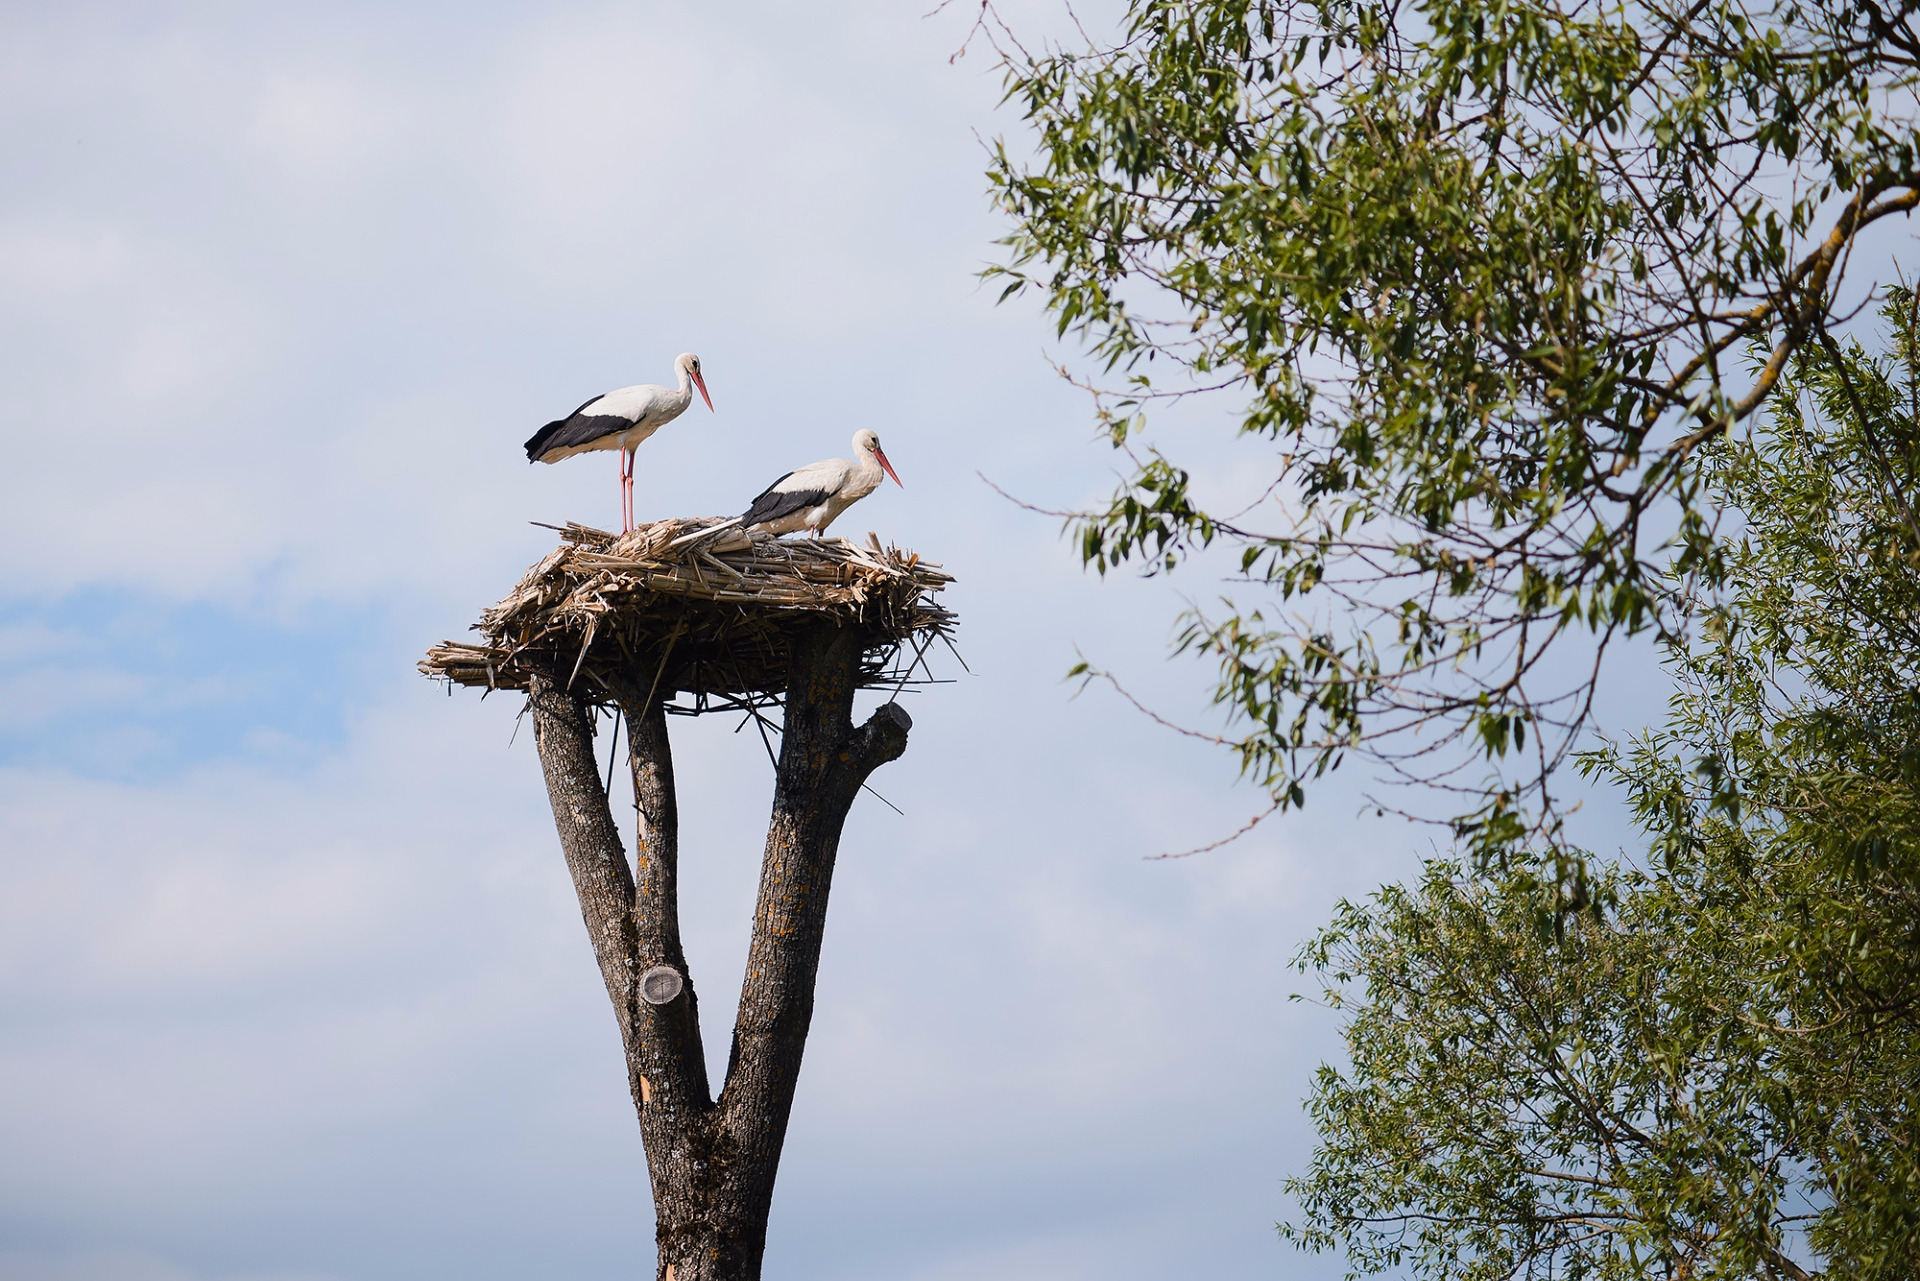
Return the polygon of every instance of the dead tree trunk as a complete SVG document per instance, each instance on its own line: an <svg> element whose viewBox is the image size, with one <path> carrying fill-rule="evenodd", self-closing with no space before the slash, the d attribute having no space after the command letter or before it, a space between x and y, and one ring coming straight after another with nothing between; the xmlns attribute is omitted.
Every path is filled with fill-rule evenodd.
<svg viewBox="0 0 1920 1281"><path fill-rule="evenodd" d="M772 1191L810 1021L832 874L843 824L860 787L877 767L904 754L911 721L890 701L857 728L850 715L865 643L856 629L820 621L795 634L784 729L749 956L726 1078L717 1100L710 1093L693 986L682 951L677 910L677 811L664 707L640 666L611 688L626 718L639 817L635 860L629 864L599 776L589 707L548 676L534 679L529 690L538 748L561 842L607 991L614 1005L648 1160L656 1214L657 1278L666 1281L753 1281L760 1276ZM659 1005L642 997L640 977L655 966L669 966L686 979L679 995Z"/></svg>
<svg viewBox="0 0 1920 1281"><path fill-rule="evenodd" d="M904 753L910 721L891 701L856 729L850 716L857 687L904 689L924 667L927 645L950 637L956 616L935 598L954 579L937 565L895 547L833 539L782 540L749 534L729 519L658 520L618 537L571 523L560 530L562 544L529 569L504 600L481 614L478 642L444 641L429 648L419 670L456 686L527 692L556 826L622 1039L651 1176L659 1250L658 1279L732 1281L759 1277L774 1181L810 1021L830 884L843 822L870 772ZM665 706L692 713L764 706L784 690L786 721L748 963L727 1072L717 1099L712 1094L679 928L677 811ZM600 779L592 740L594 711L611 703L625 713L638 814L637 846L630 863Z"/></svg>

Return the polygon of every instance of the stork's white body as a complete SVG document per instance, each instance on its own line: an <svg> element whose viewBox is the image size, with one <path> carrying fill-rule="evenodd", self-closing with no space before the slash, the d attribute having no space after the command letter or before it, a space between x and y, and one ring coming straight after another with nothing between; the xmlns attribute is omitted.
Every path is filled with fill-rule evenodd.
<svg viewBox="0 0 1920 1281"><path fill-rule="evenodd" d="M617 389L585 403L562 423L600 419L619 421L590 425L604 428L604 434L569 443L555 443L542 450L535 461L550 463L588 451L633 450L663 426L684 412L692 400L691 382L683 370L678 390L647 384Z"/></svg>
<svg viewBox="0 0 1920 1281"><path fill-rule="evenodd" d="M803 531L818 536L853 502L872 493L885 477L877 464L862 467L846 459L836 458L812 463L782 478L768 491L770 496L789 498L805 495L810 499L792 511L750 526L751 530L779 535Z"/></svg>
<svg viewBox="0 0 1920 1281"><path fill-rule="evenodd" d="M835 519L853 503L871 494L888 475L899 483L879 446L876 434L863 430L853 437L855 460L835 458L812 463L781 477L759 496L739 520L749 531L777 535L804 531L813 536L821 536Z"/></svg>

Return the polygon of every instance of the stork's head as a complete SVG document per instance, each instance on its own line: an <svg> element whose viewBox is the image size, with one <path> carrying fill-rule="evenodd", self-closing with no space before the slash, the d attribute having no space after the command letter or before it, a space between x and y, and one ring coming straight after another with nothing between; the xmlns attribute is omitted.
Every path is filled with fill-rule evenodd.
<svg viewBox="0 0 1920 1281"><path fill-rule="evenodd" d="M876 433L868 429L862 429L856 433L853 439L853 445L856 451L864 455L871 456L894 482L900 487L905 488L881 449L879 439Z"/></svg>
<svg viewBox="0 0 1920 1281"><path fill-rule="evenodd" d="M675 361L676 370L684 372L690 379L711 412L713 405L702 375L700 359L694 353L682 353Z"/></svg>

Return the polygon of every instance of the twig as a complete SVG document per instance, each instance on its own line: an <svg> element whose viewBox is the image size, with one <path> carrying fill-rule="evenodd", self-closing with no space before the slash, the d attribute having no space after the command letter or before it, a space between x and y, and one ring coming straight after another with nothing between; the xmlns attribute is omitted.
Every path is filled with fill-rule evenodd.
<svg viewBox="0 0 1920 1281"><path fill-rule="evenodd" d="M1250 832L1264 820L1282 807L1282 801L1276 801L1265 810L1255 816L1240 828L1226 837L1203 846L1183 851L1142 857L1147 861L1181 859L1213 851L1236 841Z"/></svg>

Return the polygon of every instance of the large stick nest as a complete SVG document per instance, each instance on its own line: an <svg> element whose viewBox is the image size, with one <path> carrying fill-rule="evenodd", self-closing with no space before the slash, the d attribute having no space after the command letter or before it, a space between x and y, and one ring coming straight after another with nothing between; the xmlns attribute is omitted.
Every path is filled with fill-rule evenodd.
<svg viewBox="0 0 1920 1281"><path fill-rule="evenodd" d="M571 523L561 531L563 544L530 569L510 594L475 623L481 643L446 641L430 648L418 668L429 676L488 689L527 689L535 675L548 677L597 702L644 682L654 697L694 696L684 711L714 710L776 698L787 689L791 641L796 631L824 619L864 633L863 685L904 683L928 641L948 637L956 617L933 598L953 577L914 554L881 545L872 535L864 546L838 538L782 540L747 534L726 521L669 519L645 525L622 537Z"/></svg>

